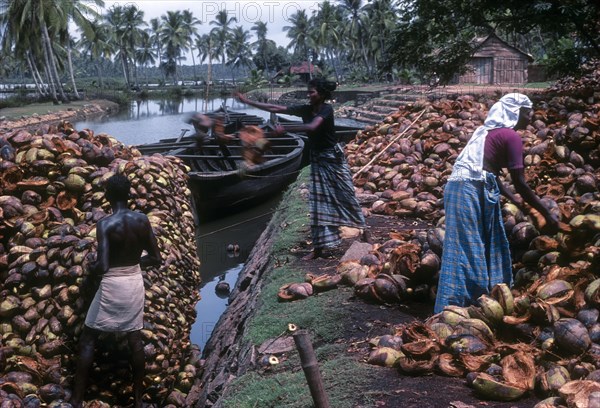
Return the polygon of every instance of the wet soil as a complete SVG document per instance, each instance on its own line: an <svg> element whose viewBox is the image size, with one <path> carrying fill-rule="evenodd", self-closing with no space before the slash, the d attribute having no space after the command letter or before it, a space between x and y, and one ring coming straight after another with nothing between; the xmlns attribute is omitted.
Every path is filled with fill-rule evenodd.
<svg viewBox="0 0 600 408"><path fill-rule="evenodd" d="M508 402L484 401L474 394L471 388L467 386L464 378L454 378L434 374L425 376L409 376L391 368L376 367L381 373L377 377L365 379L363 391L376 401L375 407L399 407L408 408L441 407L467 408L474 407L524 408L532 408L540 400L534 395L530 395L517 401ZM389 334L392 327L418 319L425 319L433 314L433 300L425 299L421 302L393 305L385 305L367 302L348 293L349 297L343 305L345 313L344 329L340 334L339 343L345 343L347 351L359 361L363 361L369 353L370 347L367 340L380 335ZM367 217L373 243L383 243L389 239L390 232L399 232L412 229L427 228L429 224L413 219L405 220L394 217L374 215ZM314 274L334 273L339 260L355 239L346 239L341 246L327 253L325 257L312 260L297 259L295 266ZM309 253L309 245L298 248L298 253ZM358 404L356 408L367 408Z"/></svg>

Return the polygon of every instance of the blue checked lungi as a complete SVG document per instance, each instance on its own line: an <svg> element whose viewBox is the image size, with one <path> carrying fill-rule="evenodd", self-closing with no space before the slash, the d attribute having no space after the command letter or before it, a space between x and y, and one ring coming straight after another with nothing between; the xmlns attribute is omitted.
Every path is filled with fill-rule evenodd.
<svg viewBox="0 0 600 408"><path fill-rule="evenodd" d="M474 303L480 295L490 293L493 286L499 283L512 284L512 267L510 249L504 228L499 198L500 192L494 175L486 172L484 180L466 180L447 181L444 192L445 218L445 234L441 269L434 312L439 313L448 305L467 306Z"/></svg>
<svg viewBox="0 0 600 408"><path fill-rule="evenodd" d="M359 228L364 228L366 224L360 205L356 197L350 170L346 162L343 152L340 146L319 151L311 151L311 177L310 200L311 233L314 248L319 249L338 245L341 241L339 227L343 226Z"/></svg>

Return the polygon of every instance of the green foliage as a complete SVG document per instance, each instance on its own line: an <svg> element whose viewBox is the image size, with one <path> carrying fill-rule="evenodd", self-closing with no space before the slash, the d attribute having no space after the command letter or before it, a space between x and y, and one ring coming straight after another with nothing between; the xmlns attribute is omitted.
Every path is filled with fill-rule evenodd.
<svg viewBox="0 0 600 408"><path fill-rule="evenodd" d="M572 38L562 37L556 43L552 44L552 47L549 51L549 55L548 60L544 61L549 73L561 76L572 74L577 72L581 64L581 60L582 50L578 49L577 45Z"/></svg>
<svg viewBox="0 0 600 408"><path fill-rule="evenodd" d="M257 69L252 69L248 78L246 79L245 84L251 88L260 88L260 87L268 85L268 81L265 77L263 70Z"/></svg>
<svg viewBox="0 0 600 408"><path fill-rule="evenodd" d="M276 366L272 371L261 374L254 372L247 373L234 381L224 403L225 408L252 408L256 407L267 408L283 407L290 408L309 408L314 406L309 391L303 371L299 369L300 365L295 353L290 353L290 359L286 364L282 362L281 367ZM357 406L373 406L374 400L363 391L365 380L381 374L378 368L360 363L349 357L344 356L345 352L340 345L325 350L316 350L318 357L322 379L331 406L338 408L353 408ZM297 369L285 369L291 364Z"/></svg>
<svg viewBox="0 0 600 408"><path fill-rule="evenodd" d="M597 17L600 12L600 3L583 0L571 0L567 3L539 1L533 3L514 0L499 2L492 0L480 0L476 2L464 0L450 0L442 2L435 0L415 0L408 3L402 3L401 18L392 40L388 42L388 50L395 65L402 67L416 67L425 78L436 72L444 84L456 73L461 74L474 48L473 38L495 32L512 45L526 52L546 52L552 69L563 74L573 72L581 62L590 57L600 55L600 31L597 24ZM573 44L558 39L571 37ZM541 59L544 55L538 54L536 58Z"/></svg>

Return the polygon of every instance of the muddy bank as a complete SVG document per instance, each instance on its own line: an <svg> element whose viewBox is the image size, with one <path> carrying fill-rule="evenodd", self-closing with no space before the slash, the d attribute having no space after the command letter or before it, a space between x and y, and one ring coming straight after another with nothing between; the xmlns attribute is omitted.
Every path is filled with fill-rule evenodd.
<svg viewBox="0 0 600 408"><path fill-rule="evenodd" d="M0 132L4 132L19 129L36 129L41 126L46 125L55 125L62 121L74 122L92 118L97 118L112 114L117 113L119 109L119 105L114 102L106 100L92 100L75 102L64 106L61 110L51 111L46 107L26 106L19 108L7 108L0 111ZM36 111L36 109L40 111L45 108L48 113L41 113Z"/></svg>

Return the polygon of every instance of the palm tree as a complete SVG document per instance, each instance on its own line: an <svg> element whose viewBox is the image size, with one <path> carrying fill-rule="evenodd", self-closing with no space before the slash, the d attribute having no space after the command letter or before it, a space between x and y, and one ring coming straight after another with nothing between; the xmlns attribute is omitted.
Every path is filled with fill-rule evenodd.
<svg viewBox="0 0 600 408"><path fill-rule="evenodd" d="M151 18L150 21L150 27L149 29L151 33L151 41L154 47L154 51L158 58L158 66L161 67L162 65L162 44L160 40L160 31L161 27L160 22L158 18ZM163 81L165 80L164 73L161 69L163 77Z"/></svg>
<svg viewBox="0 0 600 408"><path fill-rule="evenodd" d="M44 81L39 73L36 62L42 56L39 27L31 25L31 30L21 30L22 7L23 4L11 3L10 0L0 0L0 31L0 35L2 59L2 70L9 71L8 63L13 60L16 66L17 60L25 60L31 73L39 95L45 95ZM49 90L53 100L58 104L58 99L56 95L53 83L48 82Z"/></svg>
<svg viewBox="0 0 600 408"><path fill-rule="evenodd" d="M215 37L211 34L206 34L199 36L196 40L196 47L199 53L198 55L201 62L207 61L207 77L206 81L207 87L207 93L212 80L212 61L215 56L214 52L215 48Z"/></svg>
<svg viewBox="0 0 600 408"><path fill-rule="evenodd" d="M315 17L315 27L317 30L317 44L324 49L324 52L334 70L338 83L340 80L339 73L334 55L335 50L339 48L341 43L341 37L343 24L343 17L340 9L335 7L327 0L319 5L319 9Z"/></svg>
<svg viewBox="0 0 600 408"><path fill-rule="evenodd" d="M189 41L188 31L186 30L183 14L179 11L167 11L167 14L161 16L160 40L165 48L164 56L165 60L164 66L166 75L172 74L175 84L178 83L177 64L182 59L182 52L187 49Z"/></svg>
<svg viewBox="0 0 600 408"><path fill-rule="evenodd" d="M309 34L309 22L305 10L299 10L290 17L291 26L284 26L282 30L287 32L287 37L291 39L290 43L287 45L288 49L293 48L295 55L299 55L302 59L306 58L308 51L308 45L307 45Z"/></svg>
<svg viewBox="0 0 600 408"><path fill-rule="evenodd" d="M192 12L188 10L184 10L183 13L184 27L187 32L188 40L185 48L190 50L192 59L193 73L194 81L197 81L196 66L194 54L194 50L195 42L198 36L198 30L197 26L201 25L201 21L194 16Z"/></svg>
<svg viewBox="0 0 600 408"><path fill-rule="evenodd" d="M386 39L391 37L396 24L396 16L397 10L394 0L373 0L364 7L367 17L369 30L367 34L371 45L369 48L373 58L375 66L379 68L388 58L386 54L387 50L386 43Z"/></svg>
<svg viewBox="0 0 600 408"><path fill-rule="evenodd" d="M251 56L252 56L249 40L250 33L241 26L237 26L232 32L231 40L229 41L228 52L230 58L227 64L235 68L243 67L244 68L249 68L252 64ZM235 77L232 75L233 81L235 85ZM247 71L244 69L244 75L247 75ZM232 68L232 74L234 72Z"/></svg>
<svg viewBox="0 0 600 408"><path fill-rule="evenodd" d="M114 54L116 50L112 41L110 41L110 31L108 27L103 21L97 19L90 24L90 28L87 35L81 35L78 45L83 49L84 53L89 55L90 59L94 64L98 77L100 89L104 88L104 81L102 71L102 67L104 59L109 59Z"/></svg>
<svg viewBox="0 0 600 408"><path fill-rule="evenodd" d="M347 27L345 35L347 35L351 40L350 44L352 45L354 59L362 58L364 65L370 73L370 69L364 42L365 30L366 32L363 11L362 0L341 0L340 6L348 11L350 15L350 24L345 27Z"/></svg>
<svg viewBox="0 0 600 408"><path fill-rule="evenodd" d="M156 56L151 39L151 34L147 30L142 36L141 41L139 47L135 51L135 59L144 69L148 65L154 64L156 61ZM146 86L148 86L148 77L147 72L145 69L146 82Z"/></svg>
<svg viewBox="0 0 600 408"><path fill-rule="evenodd" d="M84 36L92 35L91 30L91 23L89 18L94 18L98 17L98 13L89 5L90 1L85 4L80 0L58 0L58 7L61 12L66 18L59 21L63 24L59 29L61 44L66 45L67 56L70 78L74 93L76 98L80 99L76 84L75 79L72 61L72 50L74 41L69 32L68 25L70 21L74 22ZM99 6L104 6L103 0L93 0L92 2Z"/></svg>
<svg viewBox="0 0 600 408"><path fill-rule="evenodd" d="M210 31L214 36L214 44L217 50L216 54L221 56L221 62L224 68L226 62L227 48L231 35L231 31L230 24L238 20L234 17L228 17L228 13L227 10L220 10L217 14L214 20L209 23L216 26Z"/></svg>
<svg viewBox="0 0 600 408"><path fill-rule="evenodd" d="M144 12L138 9L135 5L131 4L124 6L116 4L109 9L105 16L107 22L112 31L112 35L117 47L117 55L121 62L127 89L131 89L130 70L130 62L133 58L134 51L141 38L143 31L142 26L147 24L143 19Z"/></svg>
<svg viewBox="0 0 600 408"><path fill-rule="evenodd" d="M267 24L262 21L258 21L250 29L256 32L257 40L251 45L262 58L264 66L265 71L268 75L269 69L268 62L266 57L266 53L268 45L267 33L268 31Z"/></svg>
<svg viewBox="0 0 600 408"><path fill-rule="evenodd" d="M15 50L24 55L27 51L27 46L36 51L35 57L43 57L54 102L58 104L58 96L64 103L68 101L63 89L58 72L52 38L47 21L57 22L59 27L64 25L68 19L59 6L59 0L40 1L36 0L22 0L20 1L9 1L3 4L4 13L2 18L5 29L5 51L11 43L15 45ZM56 35L56 29L51 34Z"/></svg>
<svg viewBox="0 0 600 408"><path fill-rule="evenodd" d="M311 49L316 49L316 34L311 25L311 22L304 9L299 10L290 17L291 26L284 26L282 30L287 31L287 37L291 39L287 49L292 48L294 49L294 56L301 61L307 61L309 68L309 76L312 77L312 72L310 72L311 63L310 52Z"/></svg>

